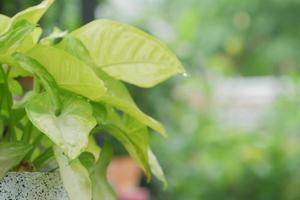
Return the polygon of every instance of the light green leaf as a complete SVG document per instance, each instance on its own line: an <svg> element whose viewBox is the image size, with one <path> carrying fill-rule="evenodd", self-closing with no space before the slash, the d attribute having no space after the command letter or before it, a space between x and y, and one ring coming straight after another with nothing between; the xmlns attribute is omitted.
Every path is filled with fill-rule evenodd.
<svg viewBox="0 0 300 200"><path fill-rule="evenodd" d="M54 1L55 0L44 0L39 4L35 6L28 8L16 14L12 19L15 22L21 20L26 20L31 23L34 24L36 24L44 14Z"/></svg>
<svg viewBox="0 0 300 200"><path fill-rule="evenodd" d="M113 154L113 152L112 145L106 142L101 152L100 158L95 165L91 168L90 172L90 176L92 181L93 193L93 200L115 200L117 199L115 194L112 189L107 179L107 168L112 158Z"/></svg>
<svg viewBox="0 0 300 200"><path fill-rule="evenodd" d="M53 42L57 39L63 38L68 32L69 31L63 31L56 27L54 27L53 31L47 36L42 39L41 39L40 43L43 44L49 45L55 43Z"/></svg>
<svg viewBox="0 0 300 200"><path fill-rule="evenodd" d="M148 150L149 163L151 170L151 171L154 175L155 176L163 183L163 186L164 190L167 189L168 184L166 179L164 175L164 173L156 157L150 148Z"/></svg>
<svg viewBox="0 0 300 200"><path fill-rule="evenodd" d="M107 92L102 98L102 102L103 102L116 108L117 109L122 111L135 118L140 122L148 126L162 134L163 136L167 136L164 128L159 122L142 112L137 106L131 97L128 91L124 85L120 82L110 77L106 74L100 69L95 69L95 71L100 78L104 81L105 85L107 88Z"/></svg>
<svg viewBox="0 0 300 200"><path fill-rule="evenodd" d="M42 29L38 27L36 27L24 40L18 48L17 50L20 52L24 53L31 49L33 46L37 44L40 37L42 33Z"/></svg>
<svg viewBox="0 0 300 200"><path fill-rule="evenodd" d="M54 150L55 156L59 166L59 169L63 183L64 187L68 193L70 198L70 200L91 200L92 198L92 186L87 169L82 165L78 159L71 161L69 161L67 157L63 154L63 152L59 147L55 147Z"/></svg>
<svg viewBox="0 0 300 200"><path fill-rule="evenodd" d="M141 169L143 169L146 175L150 178L151 177L150 170L148 163L148 149L149 145L148 136L148 132L147 127L128 115L124 114L122 117L111 108L107 105L107 114L106 118L101 120L100 124L103 129L108 132L118 140L125 148ZM97 109L95 106L92 108Z"/></svg>
<svg viewBox="0 0 300 200"><path fill-rule="evenodd" d="M1 15L0 13L0 35L6 31L8 26L9 26L10 22L11 22L9 17L4 15Z"/></svg>
<svg viewBox="0 0 300 200"><path fill-rule="evenodd" d="M9 30L0 36L0 53L2 57L5 56L9 55L15 51L21 44L28 35L34 30L34 26L26 21L24 20L20 21L19 21L12 26L11 27Z"/></svg>
<svg viewBox="0 0 300 200"><path fill-rule="evenodd" d="M96 75L92 69L83 62L78 59L70 54L60 49L48 46L41 45L37 45L29 51L28 55L35 59L43 65L53 77L58 85L59 86L66 89L86 97L90 99L95 101L99 101L106 91L104 84Z"/></svg>
<svg viewBox="0 0 300 200"><path fill-rule="evenodd" d="M88 145L85 151L91 153L94 157L96 161L99 159L99 154L100 156L101 149L97 144L95 140L92 135L90 135L88 141Z"/></svg>
<svg viewBox="0 0 300 200"><path fill-rule="evenodd" d="M87 65L92 66L94 65L93 61L90 56L89 52L82 42L80 40L69 35L68 34L57 46L57 47L66 51L72 55L76 57L87 64Z"/></svg>
<svg viewBox="0 0 300 200"><path fill-rule="evenodd" d="M16 51L24 53L31 49L33 46L37 44L40 36L42 32L42 29L38 27L36 27L29 35L28 34L17 49ZM15 61L11 59L10 60L11 63L9 63L12 67L9 72L9 76L13 78L16 77L21 76L23 77L28 76L32 76L32 74L19 66L13 63Z"/></svg>
<svg viewBox="0 0 300 200"><path fill-rule="evenodd" d="M12 78L8 78L7 80L9 89L12 94L19 96L21 96L23 92L23 88L22 87L18 81Z"/></svg>
<svg viewBox="0 0 300 200"><path fill-rule="evenodd" d="M91 59L88 51L82 43L81 41L68 35L62 42L61 41L58 45L59 48L63 49L74 56L78 58L94 69L99 78L103 81L108 91L103 96L101 101L118 109L132 116L141 122L152 128L160 133L165 136L165 131L162 125L158 122L145 114L138 108L134 102L125 86L121 82L116 80L108 75L99 68L95 67L95 66ZM96 111L100 110L98 108Z"/></svg>
<svg viewBox="0 0 300 200"><path fill-rule="evenodd" d="M62 107L60 98L59 97L59 93L57 85L54 79L42 65L34 59L20 53L14 53L13 56L12 56L19 65L19 66L33 74L40 80L43 86L49 95L51 101L55 108L55 112L57 116L61 111L61 107Z"/></svg>
<svg viewBox="0 0 300 200"><path fill-rule="evenodd" d="M88 24L71 33L71 35L81 40L89 51L96 65L111 76L118 79L143 87L151 87L163 81L173 75L179 73L184 73L184 69L181 63L171 51L163 44L155 38L148 34L136 28L113 21L109 20L96 20Z"/></svg>
<svg viewBox="0 0 300 200"><path fill-rule="evenodd" d="M24 157L31 149L32 148L31 145L25 144L18 142L3 142L1 143L0 144L0 178L4 176L7 171L16 166L21 162Z"/></svg>
<svg viewBox="0 0 300 200"><path fill-rule="evenodd" d="M62 103L62 107L61 114L58 116L55 115L55 109L52 103L50 102L48 94L43 93L36 96L27 104L26 109L27 114L32 123L41 131L47 135L52 141L62 149L69 158L73 159L77 157L80 153L84 151L88 144L88 137L90 132L96 124L96 122L92 114L92 109L89 103L81 98L69 93L65 92L61 97Z"/></svg>

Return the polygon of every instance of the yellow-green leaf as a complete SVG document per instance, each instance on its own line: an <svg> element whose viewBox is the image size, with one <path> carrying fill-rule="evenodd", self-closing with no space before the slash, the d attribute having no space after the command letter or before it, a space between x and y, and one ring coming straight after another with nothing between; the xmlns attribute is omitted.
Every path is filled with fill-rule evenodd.
<svg viewBox="0 0 300 200"><path fill-rule="evenodd" d="M123 145L130 155L149 178L151 177L150 170L148 163L148 147L149 149L148 132L147 127L143 124L126 114L124 114L121 116L113 109L109 106L106 106L107 115L105 116L98 116L98 122L104 130L111 134L114 137ZM93 104L94 114L97 114L97 105Z"/></svg>
<svg viewBox="0 0 300 200"><path fill-rule="evenodd" d="M119 81L111 77L99 68L95 66L92 60L88 51L81 41L75 38L69 36L56 46L63 49L87 64L91 68L95 71L97 75L104 83L107 91L101 99L101 101L118 109L122 111L135 118L142 123L152 128L162 134L162 135L166 136L164 128L160 123L147 115L140 110L137 106L124 85Z"/></svg>
<svg viewBox="0 0 300 200"><path fill-rule="evenodd" d="M117 22L109 20L96 20L88 24L71 33L71 35L81 40L89 51L96 65L111 76L118 79L143 87L151 87L163 81L173 75L179 73L184 73L184 69L182 65L175 55L163 44L155 38L148 34L138 29L131 26L121 24Z"/></svg>
<svg viewBox="0 0 300 200"><path fill-rule="evenodd" d="M91 200L92 198L92 186L87 169L82 165L78 159L71 161L63 154L63 152L59 147L55 147L54 149L54 153L59 166L59 169L63 183L64 187L66 190L70 198L70 200Z"/></svg>
<svg viewBox="0 0 300 200"><path fill-rule="evenodd" d="M142 123L150 127L160 133L164 136L166 136L166 132L163 126L159 122L142 112L137 106L126 88L121 82L114 79L109 76L100 69L95 69L95 71L99 77L103 80L105 85L107 88L107 93L103 96L101 101L116 108L117 109L122 111L135 118Z"/></svg>
<svg viewBox="0 0 300 200"><path fill-rule="evenodd" d="M55 0L44 0L39 4L35 6L30 7L16 14L12 19L13 21L26 20L31 23L34 24L36 24L48 9L54 1Z"/></svg>
<svg viewBox="0 0 300 200"><path fill-rule="evenodd" d="M66 89L95 101L99 101L106 91L104 84L97 76L93 70L83 62L78 59L70 54L60 49L49 46L41 45L37 45L28 52L28 55L36 60L44 66L53 77L58 85L59 86Z"/></svg>
<svg viewBox="0 0 300 200"><path fill-rule="evenodd" d="M9 17L4 15L1 15L0 13L0 35L7 30L8 27L10 23L11 22Z"/></svg>
<svg viewBox="0 0 300 200"><path fill-rule="evenodd" d="M164 173L156 157L150 148L149 147L148 152L149 163L151 171L154 175L155 176L163 183L163 188L166 189L167 189L168 184L166 179L164 175Z"/></svg>
<svg viewBox="0 0 300 200"><path fill-rule="evenodd" d="M18 48L17 51L24 53L31 49L32 47L38 43L39 37L40 37L42 33L42 29L38 27L37 27L26 37L25 38L21 44Z"/></svg>
<svg viewBox="0 0 300 200"><path fill-rule="evenodd" d="M74 95L70 93L64 93L64 95L61 95L62 107L61 114L58 116L55 115L55 109L49 98L48 94L42 93L36 96L27 104L26 109L27 114L30 120L39 130L45 134L57 145L61 148L68 157L72 159L76 158L79 154L85 150L88 144L88 137L90 132L96 124L96 122L92 114L92 109L89 103L81 98Z"/></svg>
<svg viewBox="0 0 300 200"><path fill-rule="evenodd" d="M31 150L32 146L28 144L24 144L19 142L4 142L0 143L0 178L4 176L7 171L19 164L27 153Z"/></svg>

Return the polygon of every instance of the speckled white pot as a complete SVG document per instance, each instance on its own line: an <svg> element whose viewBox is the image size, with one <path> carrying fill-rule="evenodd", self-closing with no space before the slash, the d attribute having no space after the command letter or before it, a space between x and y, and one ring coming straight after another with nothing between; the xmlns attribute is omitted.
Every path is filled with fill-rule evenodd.
<svg viewBox="0 0 300 200"><path fill-rule="evenodd" d="M14 172L9 172L6 176L0 179L0 200L70 200L64 188L63 187L62 182L60 176L58 172L49 173L39 172L24 172L20 173Z"/></svg>

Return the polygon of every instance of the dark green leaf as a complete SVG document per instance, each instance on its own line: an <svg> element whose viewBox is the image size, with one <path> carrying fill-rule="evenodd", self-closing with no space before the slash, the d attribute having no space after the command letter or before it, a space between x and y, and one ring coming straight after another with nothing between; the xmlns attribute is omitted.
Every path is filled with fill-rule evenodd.
<svg viewBox="0 0 300 200"><path fill-rule="evenodd" d="M93 165L95 164L95 158L93 154L88 152L83 152L79 157L79 159L82 164L86 169L90 170Z"/></svg>

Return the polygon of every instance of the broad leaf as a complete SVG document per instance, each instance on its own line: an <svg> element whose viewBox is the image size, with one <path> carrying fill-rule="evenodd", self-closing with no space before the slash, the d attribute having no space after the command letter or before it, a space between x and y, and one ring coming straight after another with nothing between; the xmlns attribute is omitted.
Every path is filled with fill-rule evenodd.
<svg viewBox="0 0 300 200"><path fill-rule="evenodd" d="M62 107L60 98L59 97L59 93L57 85L55 81L51 75L48 72L40 63L33 59L23 54L19 53L15 53L14 52L13 57L18 64L24 69L35 75L41 82L45 89L49 95L51 101L55 108L55 113L58 114L61 112L61 107Z"/></svg>
<svg viewBox="0 0 300 200"><path fill-rule="evenodd" d="M106 91L104 84L96 75L92 69L83 62L78 59L70 54L60 49L48 46L41 45L37 45L29 51L28 55L35 59L43 65L53 77L58 85L61 87L81 95L86 97L92 100L99 101Z"/></svg>
<svg viewBox="0 0 300 200"><path fill-rule="evenodd" d="M9 55L15 51L21 44L28 34L29 34L34 30L34 26L26 21L25 20L21 20L16 23L6 32L0 36L0 53L2 57L5 56Z"/></svg>
<svg viewBox="0 0 300 200"><path fill-rule="evenodd" d="M61 31L59 28L55 27L54 27L53 31L47 36L42 39L41 39L40 43L43 44L49 45L54 43L55 41L55 40L65 37L65 35L69 32L65 31Z"/></svg>
<svg viewBox="0 0 300 200"><path fill-rule="evenodd" d="M4 176L7 171L8 171L20 163L24 157L31 149L32 148L31 145L21 143L17 142L2 142L4 143L0 143L0 178Z"/></svg>
<svg viewBox="0 0 300 200"><path fill-rule="evenodd" d="M108 132L118 140L125 148L131 156L136 162L144 171L146 175L150 178L151 174L150 173L150 169L148 163L148 147L149 149L148 132L146 126L140 123L136 120L128 115L124 114L123 116L119 116L119 114L115 112L111 107L107 107L107 114L106 118L101 120L100 124L103 129ZM94 105L94 110L97 109Z"/></svg>
<svg viewBox="0 0 300 200"><path fill-rule="evenodd" d="M26 20L31 23L34 24L36 24L44 14L54 1L55 0L44 0L39 4L35 6L28 8L16 14L12 19L15 22L21 20Z"/></svg>
<svg viewBox="0 0 300 200"><path fill-rule="evenodd" d="M105 143L105 144L101 152L100 158L96 164L91 168L90 172L90 176L92 181L93 193L93 200L115 200L117 199L107 179L107 168L111 160L113 155L113 151L112 147L109 143Z"/></svg>
<svg viewBox="0 0 300 200"><path fill-rule="evenodd" d="M118 79L143 87L151 87L163 81L176 73L184 73L184 69L180 62L176 57L166 46L150 35L136 28L109 20L96 20L72 32L71 35L81 40L88 50L97 66L114 78Z"/></svg>
<svg viewBox="0 0 300 200"><path fill-rule="evenodd" d="M33 47L37 44L40 36L42 32L42 29L38 27L36 27L22 42L19 46L16 51L24 53L31 49ZM28 76L32 76L32 74L19 66L13 63L15 61L11 59L10 58L11 63L10 63L12 67L9 72L9 76L12 77L16 77L21 76L23 77Z"/></svg>
<svg viewBox="0 0 300 200"><path fill-rule="evenodd" d="M101 101L118 109L132 116L142 123L152 128L160 133L165 136L165 131L162 125L158 122L145 114L137 107L126 88L120 81L116 80L108 75L100 69L94 66L94 64L90 56L88 51L81 41L75 38L69 36L60 43L57 46L83 61L92 68L93 68L98 76L104 83L108 91L102 97Z"/></svg>
<svg viewBox="0 0 300 200"><path fill-rule="evenodd" d="M55 156L59 166L59 170L61 175L64 187L68 193L70 200L91 200L92 198L92 187L88 172L86 168L82 165L78 159L71 161L69 161L67 157L63 154L63 151L58 147L54 147Z"/></svg>
<svg viewBox="0 0 300 200"><path fill-rule="evenodd" d="M87 65L92 66L94 65L93 60L92 60L89 52L82 42L78 39L69 35L68 34L57 46L58 48L63 49L72 55L76 57L86 63Z"/></svg>
<svg viewBox="0 0 300 200"><path fill-rule="evenodd" d="M53 104L50 102L48 94L43 93L38 95L31 100L26 107L26 111L28 116L31 121L38 129L44 133L57 145L62 149L69 158L74 159L87 147L88 143L88 136L93 127L97 124L92 114L92 109L89 103L81 98L69 93L65 93L61 97L62 103L62 107L61 114L58 116L55 115L55 110Z"/></svg>
<svg viewBox="0 0 300 200"><path fill-rule="evenodd" d="M159 122L145 114L139 109L131 97L128 91L124 85L120 82L110 77L99 69L95 69L96 72L99 77L104 81L105 85L107 88L107 92L102 98L102 102L103 102L116 108L117 109L122 111L135 118L140 122L148 126L162 134L164 136L166 136L165 130L164 128Z"/></svg>
<svg viewBox="0 0 300 200"><path fill-rule="evenodd" d="M166 179L164 175L164 173L156 157L150 148L148 150L149 163L151 171L154 175L155 176L163 183L163 188L166 189L167 189L168 184Z"/></svg>
<svg viewBox="0 0 300 200"><path fill-rule="evenodd" d="M0 35L7 30L8 27L10 23L10 18L4 15L1 15L0 13Z"/></svg>
<svg viewBox="0 0 300 200"><path fill-rule="evenodd" d="M17 50L20 52L24 53L31 49L33 46L37 44L40 37L42 33L42 29L38 27L36 27L24 40L18 48Z"/></svg>

